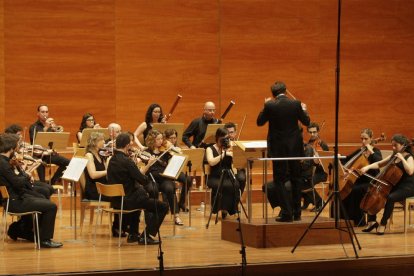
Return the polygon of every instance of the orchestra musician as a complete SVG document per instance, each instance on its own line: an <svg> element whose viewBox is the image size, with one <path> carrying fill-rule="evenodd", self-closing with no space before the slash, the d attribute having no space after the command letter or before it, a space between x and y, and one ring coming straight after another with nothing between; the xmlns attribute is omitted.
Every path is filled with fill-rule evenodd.
<svg viewBox="0 0 414 276"><path fill-rule="evenodd" d="M135 139L134 137L135 142L141 150L145 150L145 145L144 145L139 141L139 137L143 134L144 142L149 132L152 128L152 124L155 123L165 123L166 121L166 116L164 116L161 106L158 104L154 103L149 106L146 113L145 117L145 121L140 124L137 128L134 133Z"/></svg>
<svg viewBox="0 0 414 276"><path fill-rule="evenodd" d="M240 185L236 178L231 179L231 175L225 174L221 177L224 169L232 173L232 163L233 155L232 146L229 139L227 128L218 128L215 135L215 139L216 143L206 149L206 157L207 161L210 166L210 174L207 182L207 186L212 189L212 201L214 205L212 208L212 213L216 214L220 209L222 212L222 219L225 219L228 214L232 215L236 213L238 209L238 205L240 197ZM220 183L220 179L222 179L222 183Z"/></svg>
<svg viewBox="0 0 414 276"><path fill-rule="evenodd" d="M147 238L146 243L150 245L160 243L153 239L157 234L163 220L168 210L168 205L155 198L150 198L147 192L143 186L147 185L151 185L149 180L145 173L155 160L154 158L150 159L147 165L139 169L134 162L128 156L128 152L131 140L129 134L122 133L117 136L114 153L109 162L107 172L108 184L114 184L119 183L123 184L125 193L124 202L124 209L128 210L133 209L144 208L146 217L146 228ZM135 212L125 216L129 226L129 234L127 240L130 243L138 242L140 244L145 244L145 236L143 232L140 236L138 233L139 214ZM113 198L112 203L115 208L120 208L121 203L119 198Z"/></svg>
<svg viewBox="0 0 414 276"><path fill-rule="evenodd" d="M12 124L5 129L5 133L14 134L18 135L19 139L17 148L15 154L17 159L23 159L21 162L24 163L17 166L14 166L15 168L16 175L20 175L27 176L32 184L33 190L41 194L46 198L49 199L54 192L53 187L49 184L41 181L35 180L32 175L33 169L40 165L42 161L38 159L30 158L31 162L36 162L29 166L24 160L25 156L24 148L20 145L24 144L23 137L23 129L20 125Z"/></svg>
<svg viewBox="0 0 414 276"><path fill-rule="evenodd" d="M299 157L304 156L303 140L301 128L299 126L299 122L306 126L310 123L310 118L307 112L306 105L297 100L289 99L286 95L286 85L282 82L277 82L271 86L272 98L266 98L263 110L259 114L257 120L257 125L262 126L269 122L268 127L267 148L269 157L279 158L288 157ZM277 189L277 194L281 208L281 216L275 219L279 222L291 222L294 220L301 220L301 168L300 161L294 160L288 161L273 161L273 179ZM290 178L292 190L292 196L289 195L284 184Z"/></svg>
<svg viewBox="0 0 414 276"><path fill-rule="evenodd" d="M97 129L95 128L100 128L100 125L95 123L95 119L93 115L89 113L87 113L83 115L79 130L78 131L76 135L76 137L79 144L82 138L82 133L83 129L88 128L92 128Z"/></svg>
<svg viewBox="0 0 414 276"><path fill-rule="evenodd" d="M56 131L53 118L49 118L49 110L47 104L40 104L37 108L37 115L38 119L35 123L31 125L29 130L30 138L30 142L33 143L34 141L35 133L42 132L52 132ZM58 166L58 168L50 180L50 184L53 185L60 179L63 174L63 172L69 164L70 160L56 153L50 153L47 155L43 154L42 160L47 163L54 164ZM40 181L45 182L45 169L44 165L40 165L37 169L38 174Z"/></svg>
<svg viewBox="0 0 414 276"><path fill-rule="evenodd" d="M30 182L30 178L25 175L16 175L10 162L12 157L17 149L18 145L19 137L14 134L5 133L0 135L0 184L6 186L10 196L9 207L9 211L20 213L32 211L38 211L42 213L39 216L40 246L44 248L57 248L62 246L62 243L53 241L55 222L57 207L54 203L47 199L41 194L33 190ZM33 240L33 236L32 231L33 227L31 215L21 217L19 221L14 223L9 227L8 234L12 240L16 240L19 238Z"/></svg>
<svg viewBox="0 0 414 276"><path fill-rule="evenodd" d="M355 182L352 188L351 192L347 197L342 200L343 205L348 215L349 219L354 221L354 225L359 226L366 226L365 213L360 207L360 203L369 186L371 180L368 176L362 175ZM345 164L359 154L364 155L361 157L366 159L368 164L371 164L382 160L382 154L379 148L375 147L374 142L373 136L373 132L370 128L365 128L360 131L361 147L363 148L358 148L344 159L341 162ZM365 172L372 176L376 176L380 171L377 169L372 168Z"/></svg>
<svg viewBox="0 0 414 276"><path fill-rule="evenodd" d="M185 205L185 190L188 191L191 185L191 181L190 177L186 177L182 171L177 179L182 185L182 186L187 185L187 189L182 188L180 199L177 205L176 192L175 194L176 188L175 181L161 175L165 169L171 156L170 152L163 152L170 148L163 148L164 140L163 134L153 128L149 132L146 139L146 143L147 147L146 151L159 160L150 167L146 173L147 175L152 174L158 186L158 190L162 192L163 201L169 204L171 213L174 214L174 221L176 225L184 225L179 215L179 210L187 211Z"/></svg>
<svg viewBox="0 0 414 276"><path fill-rule="evenodd" d="M235 175L239 183L240 187L241 193L243 193L245 188L246 182L246 169L244 168L237 168L237 171ZM227 129L229 138L232 144L233 147L234 145L234 141L236 141L237 133L236 125L232 122L228 122L223 126Z"/></svg>
<svg viewBox="0 0 414 276"><path fill-rule="evenodd" d="M414 164L413 153L411 149L411 141L406 137L400 134L395 134L391 140L393 154L379 161L361 168L361 172L365 173L372 169L379 169L385 165L394 157L396 157L395 164L402 172L402 176L399 180L393 187L386 200L386 202L381 220L379 224L376 220L376 215L368 215L368 222L367 226L362 232L371 232L375 227L377 231L377 235L384 235L388 220L391 216L394 208L394 204L404 200L408 197L414 196Z"/></svg>
<svg viewBox="0 0 414 276"><path fill-rule="evenodd" d="M320 196L313 190L315 185L319 183L327 180L327 174L324 170L318 159L312 160L304 160L302 163L302 191L303 203L302 210L307 209L308 205L312 203L314 207L311 211L319 211L322 206L322 200ZM319 150L328 151L329 149L328 145L321 139L319 134L320 130L320 125L312 121L307 127L307 131L310 135L308 142L304 145L305 155L307 157L314 157Z"/></svg>
<svg viewBox="0 0 414 276"><path fill-rule="evenodd" d="M182 140L186 146L192 149L197 148L206 148L210 145L204 144L203 140L205 136L208 124L216 124L221 122L214 117L216 109L214 102L209 101L204 104L203 114L202 117L194 119L186 129L183 134ZM192 136L192 142L190 139Z"/></svg>

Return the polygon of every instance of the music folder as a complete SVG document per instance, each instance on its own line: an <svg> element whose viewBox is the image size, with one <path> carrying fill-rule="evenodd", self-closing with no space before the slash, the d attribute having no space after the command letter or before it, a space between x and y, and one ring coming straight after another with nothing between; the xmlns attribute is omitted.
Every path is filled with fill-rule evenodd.
<svg viewBox="0 0 414 276"><path fill-rule="evenodd" d="M215 139L216 132L218 128L224 127L225 124L208 124L207 126L206 133L203 140L205 144L213 144L216 142Z"/></svg>
<svg viewBox="0 0 414 276"><path fill-rule="evenodd" d="M99 132L104 134L104 139L106 140L110 138L110 136L109 129L107 128L84 128L82 132L82 136L81 140L79 144L79 147L86 147L87 143L88 140L92 132Z"/></svg>
<svg viewBox="0 0 414 276"><path fill-rule="evenodd" d="M183 155L175 154L177 155L172 155L172 156L169 160L168 164L163 173L160 174L160 175L171 179L175 179L176 180L186 165L188 160L188 156L187 155Z"/></svg>

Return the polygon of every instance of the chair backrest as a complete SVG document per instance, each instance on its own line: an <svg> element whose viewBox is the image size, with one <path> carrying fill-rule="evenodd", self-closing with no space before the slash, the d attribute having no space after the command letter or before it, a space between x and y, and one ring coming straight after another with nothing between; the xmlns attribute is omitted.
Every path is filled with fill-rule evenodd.
<svg viewBox="0 0 414 276"><path fill-rule="evenodd" d="M123 196L121 197L125 196L125 194L124 189L122 184L107 184L107 185L97 182L96 185L97 189L99 194L110 197Z"/></svg>
<svg viewBox="0 0 414 276"><path fill-rule="evenodd" d="M9 200L9 194L7 190L7 187L2 185L1 187L0 185L0 190L1 196L2 198L7 200L8 198Z"/></svg>

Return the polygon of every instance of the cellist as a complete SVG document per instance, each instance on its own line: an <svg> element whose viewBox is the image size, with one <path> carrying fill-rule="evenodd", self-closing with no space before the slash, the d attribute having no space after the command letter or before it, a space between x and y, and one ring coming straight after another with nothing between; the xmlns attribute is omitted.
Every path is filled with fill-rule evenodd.
<svg viewBox="0 0 414 276"><path fill-rule="evenodd" d="M344 200L343 198L343 204L347 212L349 219L354 221L354 225L359 226L365 226L366 224L364 212L360 207L360 203L369 186L370 179L366 176L360 176L355 182L351 192ZM366 164L371 164L382 160L382 155L380 149L376 147L374 142L373 135L373 131L368 128L363 128L360 133L361 144L361 148L359 148L349 155L347 157L344 161L346 166L351 166L347 168L349 169L353 168L353 164L347 165L348 161L360 154L360 158L365 159ZM367 173L372 176L378 175L379 171L378 169L370 169Z"/></svg>
<svg viewBox="0 0 414 276"><path fill-rule="evenodd" d="M392 157L396 157L394 163L403 173L400 179L393 187L387 198L382 218L379 225L376 221L376 215L368 215L368 222L367 227L362 231L367 232L371 232L374 228L377 229L377 235L383 235L385 231L387 223L394 209L394 203L404 200L408 197L414 196L414 160L409 139L401 134L396 134L392 137L391 144L392 144L393 154L382 160L366 166L360 169L361 173L365 173L369 170L374 169L378 169L388 164Z"/></svg>

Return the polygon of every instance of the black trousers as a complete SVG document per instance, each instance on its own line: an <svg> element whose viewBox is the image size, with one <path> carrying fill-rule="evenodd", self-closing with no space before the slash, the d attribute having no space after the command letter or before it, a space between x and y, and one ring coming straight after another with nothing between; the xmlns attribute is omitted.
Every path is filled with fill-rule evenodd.
<svg viewBox="0 0 414 276"><path fill-rule="evenodd" d="M44 162L54 164L58 166L58 168L55 173L51 179L51 185L52 185L59 180L63 174L63 172L69 164L70 160L64 157L57 154L53 154L50 156L44 156L42 159ZM40 165L37 169L38 176L40 181L45 182L45 167L44 165Z"/></svg>
<svg viewBox="0 0 414 276"><path fill-rule="evenodd" d="M9 212L19 212L38 211L43 213L39 217L39 233L41 241L52 239L54 234L55 221L57 209L57 207L54 203L49 200L45 198L36 197L31 195L24 195L22 199L18 199L10 200L9 207ZM26 220L31 220L30 216L22 218Z"/></svg>

